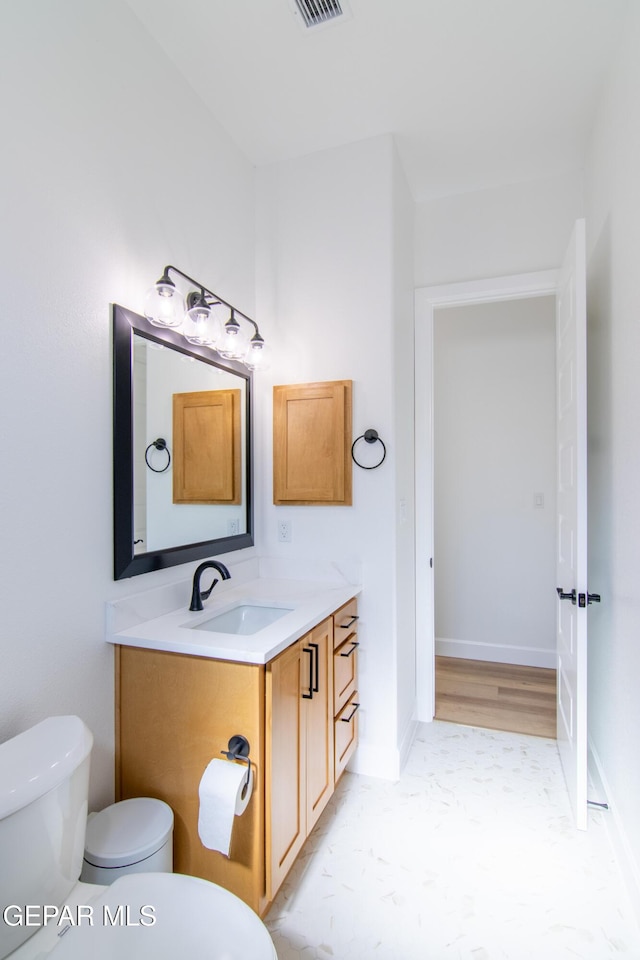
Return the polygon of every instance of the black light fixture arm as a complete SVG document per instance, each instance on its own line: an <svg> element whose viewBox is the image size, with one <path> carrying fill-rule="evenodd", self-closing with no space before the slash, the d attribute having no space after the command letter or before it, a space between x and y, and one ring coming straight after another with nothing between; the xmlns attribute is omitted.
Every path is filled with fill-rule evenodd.
<svg viewBox="0 0 640 960"><path fill-rule="evenodd" d="M163 274L158 283L164 283L175 286L169 275L169 270L181 277L189 283L200 290L202 295L208 295L212 300L207 306L222 304L231 310L253 326L257 337L262 340L257 323L251 318L202 284L179 269L172 265L167 265L164 269Z"/></svg>

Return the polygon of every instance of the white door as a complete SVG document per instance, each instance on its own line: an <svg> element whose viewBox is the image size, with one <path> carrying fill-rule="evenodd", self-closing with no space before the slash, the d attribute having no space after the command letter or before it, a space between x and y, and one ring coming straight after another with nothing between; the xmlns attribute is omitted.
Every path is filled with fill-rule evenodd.
<svg viewBox="0 0 640 960"><path fill-rule="evenodd" d="M581 220L576 222L560 276L557 295L557 473L558 480L557 581L557 681L558 687L557 740L575 821L578 828L585 829L587 825L587 498L586 365L586 300L585 223Z"/></svg>

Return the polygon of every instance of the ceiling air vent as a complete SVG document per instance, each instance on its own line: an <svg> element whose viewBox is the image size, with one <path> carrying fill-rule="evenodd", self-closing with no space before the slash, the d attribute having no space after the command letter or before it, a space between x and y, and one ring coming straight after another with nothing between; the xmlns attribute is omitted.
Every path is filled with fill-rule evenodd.
<svg viewBox="0 0 640 960"><path fill-rule="evenodd" d="M348 11L344 0L293 0L292 7L299 21L307 28L317 27L338 19L348 17Z"/></svg>

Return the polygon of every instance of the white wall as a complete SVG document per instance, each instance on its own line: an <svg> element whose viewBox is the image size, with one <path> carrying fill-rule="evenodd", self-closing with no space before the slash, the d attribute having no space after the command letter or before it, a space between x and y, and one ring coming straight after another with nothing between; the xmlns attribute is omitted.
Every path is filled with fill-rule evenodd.
<svg viewBox="0 0 640 960"><path fill-rule="evenodd" d="M615 58L611 78L601 102L588 157L586 179L587 204L589 484L589 589L602 594L602 603L589 609L589 732L629 870L633 877L640 911L640 766L637 747L640 742L640 558L640 269L640 57L640 7L632 3L623 43Z"/></svg>
<svg viewBox="0 0 640 960"><path fill-rule="evenodd" d="M445 655L555 668L555 298L540 297L436 310L434 326L435 553L436 653ZM543 497L543 506L535 506L535 494Z"/></svg>
<svg viewBox="0 0 640 960"><path fill-rule="evenodd" d="M394 251L406 259L410 245L407 197L394 211L394 184L400 190L392 138L383 136L259 170L258 269L258 305L260 316L277 325L278 351L271 379L275 383L353 379L353 438L373 426L389 449L382 467L368 471L353 467L353 507L274 507L270 481L260 490L264 552L300 563L317 560L361 562L364 588L361 600L360 690L362 699L358 769L394 776L398 769L396 638L397 441L396 425L406 414L407 391L395 395L393 324L397 309L402 330L407 328L406 308L411 302L411 278L405 264L404 281L395 278ZM262 469L266 479L271 475L271 405L265 403L260 417L265 440ZM276 521L283 518L292 520L292 543L283 544L276 541ZM406 436L401 438L403 463L408 463ZM410 480L405 480L403 497L411 499ZM408 361L405 344L399 366L404 370ZM403 674L403 691L411 683Z"/></svg>
<svg viewBox="0 0 640 960"><path fill-rule="evenodd" d="M394 149L393 164L393 310L394 350L394 423L392 445L395 454L396 580L396 619L397 721L399 745L403 753L410 745L416 709L416 620L415 539L414 340L414 302L413 255L415 206L397 156Z"/></svg>
<svg viewBox="0 0 640 960"><path fill-rule="evenodd" d="M2 458L0 741L50 714L78 713L93 730L92 805L111 800L113 771L113 649L104 642L104 601L186 575L172 570L115 584L112 580L111 369L109 301L140 311L145 290L157 279L165 263L174 263L252 314L254 290L254 185L252 168L205 111L202 105L120 0L20 0L0 7L0 94L3 122L0 253L3 338L1 358ZM197 135L197 150L189 143Z"/></svg>
<svg viewBox="0 0 640 960"><path fill-rule="evenodd" d="M581 174L574 172L564 177L510 185L478 192L452 196L418 204L416 214L415 257L415 279L417 287L526 273L557 267L561 263L575 220L583 215L582 180Z"/></svg>

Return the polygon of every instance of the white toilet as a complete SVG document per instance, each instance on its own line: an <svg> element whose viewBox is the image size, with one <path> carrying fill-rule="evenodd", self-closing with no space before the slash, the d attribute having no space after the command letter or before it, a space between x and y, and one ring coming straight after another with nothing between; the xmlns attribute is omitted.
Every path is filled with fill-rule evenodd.
<svg viewBox="0 0 640 960"><path fill-rule="evenodd" d="M92 734L77 716L50 717L0 746L0 960L138 960L147 955L164 960L277 960L276 950L264 925L254 912L235 895L208 881L174 873L138 873L121 876L109 887L79 882L84 853L90 756L93 741Z"/></svg>

